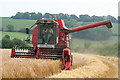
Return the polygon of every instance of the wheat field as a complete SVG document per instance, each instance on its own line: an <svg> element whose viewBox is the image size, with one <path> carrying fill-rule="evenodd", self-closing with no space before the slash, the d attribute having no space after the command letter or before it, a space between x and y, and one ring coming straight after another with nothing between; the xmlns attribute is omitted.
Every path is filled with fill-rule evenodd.
<svg viewBox="0 0 120 80"><path fill-rule="evenodd" d="M44 78L44 77L52 75L61 71L60 65L60 61L58 60L51 60L39 59L23 58L11 58L10 55L10 50L2 50L2 70L3 68L2 73L2 78Z"/></svg>
<svg viewBox="0 0 120 80"><path fill-rule="evenodd" d="M2 70L0 70L1 75L2 73L2 78L118 78L118 58L110 57L105 57L97 55L84 54L76 53L72 53L73 55L73 64L71 68L72 69L68 71L64 70L61 70L61 66L60 68L61 62L58 60L52 60L40 59L22 58L11 58L10 55L10 50L5 49L3 50L1 49L0 51L2 51L0 55L3 57L1 57L2 61Z"/></svg>

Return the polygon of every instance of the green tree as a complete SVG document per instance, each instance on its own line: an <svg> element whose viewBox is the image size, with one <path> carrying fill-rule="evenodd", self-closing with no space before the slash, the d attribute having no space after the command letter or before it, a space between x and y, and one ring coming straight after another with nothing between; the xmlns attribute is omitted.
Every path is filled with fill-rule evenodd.
<svg viewBox="0 0 120 80"><path fill-rule="evenodd" d="M78 20L82 22L90 22L90 16L88 15L79 15L79 19Z"/></svg>
<svg viewBox="0 0 120 80"><path fill-rule="evenodd" d="M23 19L23 13L21 12L17 12L16 15L11 17L11 18L18 19Z"/></svg>
<svg viewBox="0 0 120 80"><path fill-rule="evenodd" d="M12 48L16 46L16 45L20 47L27 47L28 45L23 41L19 39L16 39L16 38L12 40L11 40L5 36L2 38L1 44L2 42L2 48ZM1 46L1 45L0 44L0 46Z"/></svg>
<svg viewBox="0 0 120 80"><path fill-rule="evenodd" d="M78 20L78 17L77 16L73 14L74 15L70 15L70 19L73 19Z"/></svg>
<svg viewBox="0 0 120 80"><path fill-rule="evenodd" d="M42 13L38 12L37 16L36 20L37 18L37 20L42 18Z"/></svg>
<svg viewBox="0 0 120 80"><path fill-rule="evenodd" d="M12 47L11 44L11 40L4 37L3 39L2 37L2 48L11 48Z"/></svg>
<svg viewBox="0 0 120 80"><path fill-rule="evenodd" d="M52 18L63 19L68 19L66 20L75 19L76 21L87 22L93 22L102 21L106 19L111 19L113 23L114 21L116 24L117 20L115 17L114 17L110 15L106 16L96 16L94 15L90 17L90 16L86 14L84 15L79 15L79 18L75 15L74 14L70 15L62 13L56 14L45 13L43 16L41 12L40 14L40 12L36 14L35 12L29 13L30 12L21 13L23 12L20 12L16 13L16 15L11 17L11 18L16 19L32 19L37 20L41 18L49 18L54 19Z"/></svg>
<svg viewBox="0 0 120 80"><path fill-rule="evenodd" d="M9 24L7 26L8 31L7 29L8 32L13 32L14 30L14 26Z"/></svg>
<svg viewBox="0 0 120 80"><path fill-rule="evenodd" d="M45 13L44 16L44 18L52 18L51 14L49 13Z"/></svg>
<svg viewBox="0 0 120 80"><path fill-rule="evenodd" d="M30 13L29 12L25 12L24 14L23 12L23 18L26 19L30 19Z"/></svg>
<svg viewBox="0 0 120 80"><path fill-rule="evenodd" d="M35 20L36 18L36 14L37 13L34 12L30 13L30 19L31 19Z"/></svg>
<svg viewBox="0 0 120 80"><path fill-rule="evenodd" d="M12 41L12 45L13 47L17 45L17 46L22 47L27 47L28 45L23 41L19 39L13 39Z"/></svg>
<svg viewBox="0 0 120 80"><path fill-rule="evenodd" d="M55 18L60 19L59 15L57 14L52 14L52 18Z"/></svg>
<svg viewBox="0 0 120 80"><path fill-rule="evenodd" d="M10 36L9 35L5 35L5 38L10 39Z"/></svg>
<svg viewBox="0 0 120 80"><path fill-rule="evenodd" d="M98 22L99 20L98 16L93 15L91 18L91 22Z"/></svg>
<svg viewBox="0 0 120 80"><path fill-rule="evenodd" d="M37 15L35 12L31 12L33 13L30 13L30 19L37 20L42 18L42 13L38 12Z"/></svg>
<svg viewBox="0 0 120 80"><path fill-rule="evenodd" d="M97 16L93 15L91 18L91 22L96 22L105 20L105 16Z"/></svg>
<svg viewBox="0 0 120 80"><path fill-rule="evenodd" d="M118 20L114 17L110 15L109 16L108 14L107 19L109 19L113 22L116 23L117 21Z"/></svg>
<svg viewBox="0 0 120 80"><path fill-rule="evenodd" d="M68 14L59 13L58 16L59 19L69 19L70 18Z"/></svg>
<svg viewBox="0 0 120 80"><path fill-rule="evenodd" d="M70 19L69 22L66 18L64 21L66 26L69 28L71 28L79 26L76 20L74 19Z"/></svg>

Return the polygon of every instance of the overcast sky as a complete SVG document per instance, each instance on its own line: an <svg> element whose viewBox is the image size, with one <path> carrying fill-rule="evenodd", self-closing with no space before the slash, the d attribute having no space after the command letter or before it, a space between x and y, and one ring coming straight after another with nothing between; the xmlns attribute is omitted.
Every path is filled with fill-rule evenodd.
<svg viewBox="0 0 120 80"><path fill-rule="evenodd" d="M120 0L0 0L0 17L9 17L16 14L18 12L40 12L44 14L44 13L48 12L53 14L56 13L56 14L61 13L65 13L70 15L71 14L76 14L77 16L81 14L87 14L91 16L94 15L100 16L104 16L111 15L117 18L118 14L118 1Z"/></svg>

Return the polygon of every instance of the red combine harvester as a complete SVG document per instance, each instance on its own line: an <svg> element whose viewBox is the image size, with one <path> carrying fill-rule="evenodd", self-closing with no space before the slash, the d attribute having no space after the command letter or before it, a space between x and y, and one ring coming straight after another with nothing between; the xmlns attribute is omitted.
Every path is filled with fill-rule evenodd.
<svg viewBox="0 0 120 80"><path fill-rule="evenodd" d="M52 59L54 60L59 59L61 60L64 67L64 69L69 70L72 64L72 57L70 49L70 37L69 33L75 32L91 28L97 27L102 25L106 25L109 29L110 27L111 29L112 25L110 20L107 20L91 24L83 26L78 27L71 29L67 29L69 28L65 27L64 22L62 19L58 19L54 18L56 19L41 19L37 20L37 21L34 25L29 28L26 28L26 34L28 34L29 36L26 41L30 41L30 31L29 30L33 27L34 27L33 30L32 41L33 47L14 47L11 52L11 57L16 58L16 57L25 58L35 58L40 59L38 58L42 59L40 58L48 59ZM18 51L19 49L19 53Z"/></svg>

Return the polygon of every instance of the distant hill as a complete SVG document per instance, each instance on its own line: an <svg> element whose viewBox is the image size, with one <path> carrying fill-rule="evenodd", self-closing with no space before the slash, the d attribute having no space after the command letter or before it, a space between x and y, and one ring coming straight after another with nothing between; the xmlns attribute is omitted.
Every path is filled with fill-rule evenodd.
<svg viewBox="0 0 120 80"><path fill-rule="evenodd" d="M5 32L7 30L7 26L10 25L14 26L14 30L17 31L23 28L28 28L33 25L36 21L37 20L33 20L21 19L17 19L7 18L3 17L2 20L2 27Z"/></svg>
<svg viewBox="0 0 120 80"><path fill-rule="evenodd" d="M1 19L2 19L2 25L3 31L7 31L7 26L9 25L13 25L14 27L14 31L18 31L22 29L28 28L33 25L36 21L36 20L22 19L15 19L3 17L3 18L0 18ZM72 25L72 27L75 27L84 25L93 23L95 22L74 22ZM118 23L111 23L113 24L113 28L111 28L113 34L118 34ZM65 20L66 26L67 27L69 28L71 24L70 21ZM72 22L73 22L73 21L72 20Z"/></svg>

